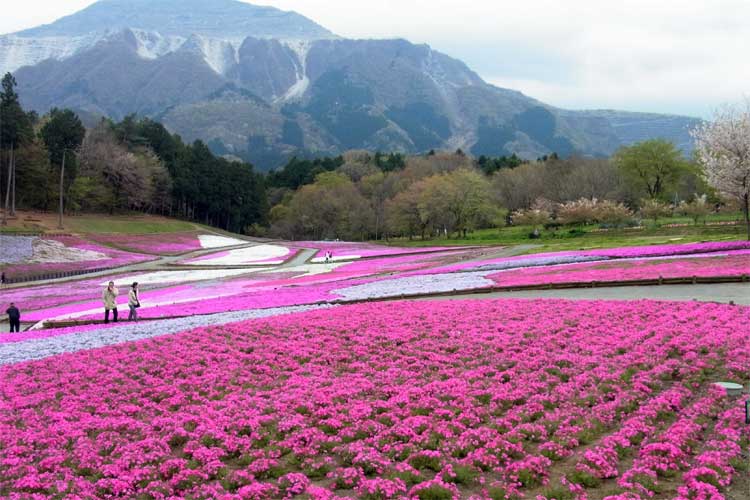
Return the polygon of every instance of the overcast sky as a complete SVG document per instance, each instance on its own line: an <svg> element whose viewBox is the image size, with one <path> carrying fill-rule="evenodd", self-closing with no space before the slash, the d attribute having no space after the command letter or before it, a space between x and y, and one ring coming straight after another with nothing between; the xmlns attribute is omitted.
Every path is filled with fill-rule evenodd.
<svg viewBox="0 0 750 500"><path fill-rule="evenodd" d="M463 60L486 80L500 86L516 89L547 103L567 108L606 108L686 114L707 117L721 104L739 101L750 94L750 0L622 0L614 2L597 0L259 0L251 3L270 5L286 10L295 10L342 36L354 38L401 37L416 43L427 43L436 49ZM13 2L4 0L7 4L0 9L0 33L8 33L50 22L92 4L93 0L28 0Z"/></svg>

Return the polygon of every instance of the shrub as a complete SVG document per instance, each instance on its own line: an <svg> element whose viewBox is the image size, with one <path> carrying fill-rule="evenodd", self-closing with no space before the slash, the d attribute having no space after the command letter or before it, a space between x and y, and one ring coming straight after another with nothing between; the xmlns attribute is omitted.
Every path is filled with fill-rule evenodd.
<svg viewBox="0 0 750 500"><path fill-rule="evenodd" d="M575 470L569 475L569 479L572 483L581 485L587 488L593 488L597 487L601 484L601 480L595 476L587 472L580 470Z"/></svg>
<svg viewBox="0 0 750 500"><path fill-rule="evenodd" d="M448 489L438 485L433 485L422 489L417 492L417 497L421 500L452 500L454 494Z"/></svg>
<svg viewBox="0 0 750 500"><path fill-rule="evenodd" d="M551 221L551 216L549 211L537 209L531 209L527 210L520 210L513 213L511 217L514 225L528 225L534 227L543 226Z"/></svg>
<svg viewBox="0 0 750 500"><path fill-rule="evenodd" d="M659 217L667 217L673 214L671 206L658 200L652 199L641 200L639 213L643 219L652 219L655 224Z"/></svg>

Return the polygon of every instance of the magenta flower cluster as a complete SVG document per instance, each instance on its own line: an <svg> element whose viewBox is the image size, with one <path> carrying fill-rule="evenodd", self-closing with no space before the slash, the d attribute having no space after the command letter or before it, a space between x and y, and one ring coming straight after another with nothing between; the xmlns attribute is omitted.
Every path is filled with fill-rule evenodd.
<svg viewBox="0 0 750 500"><path fill-rule="evenodd" d="M202 249L198 236L199 232L173 232L169 233L137 234L104 233L92 234L88 235L92 240L107 246L113 246L134 252L163 255L176 255Z"/></svg>
<svg viewBox="0 0 750 500"><path fill-rule="evenodd" d="M684 500L718 499L732 484L750 440L738 403L712 390L712 381L750 379L750 343L741 325L750 324L750 309L725 305L696 303L524 301L477 301L372 303L250 321L8 366L0 369L0 494L5 498L213 498L227 500L275 498L353 496L364 498L556 498L549 489L565 489L580 499L610 491L610 500L648 498L653 494Z"/></svg>

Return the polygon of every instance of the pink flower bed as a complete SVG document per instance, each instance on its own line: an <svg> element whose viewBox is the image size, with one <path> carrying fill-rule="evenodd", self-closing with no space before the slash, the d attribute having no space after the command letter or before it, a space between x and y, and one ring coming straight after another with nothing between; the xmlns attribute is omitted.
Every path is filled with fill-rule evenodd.
<svg viewBox="0 0 750 500"><path fill-rule="evenodd" d="M118 274L104 277L99 277L69 281L63 283L47 285L26 286L4 289L1 294L0 305L10 302L14 302L24 311L29 311L60 306L69 303L93 300L101 297L103 282L109 279L119 281L128 275Z"/></svg>
<svg viewBox="0 0 750 500"><path fill-rule="evenodd" d="M140 312L141 317L148 318L202 314L265 307L300 305L322 301L340 299L338 295L328 293L334 288L367 282L366 277L371 276L370 281L387 272L392 277L404 272L430 267L474 254L472 250L461 252L448 252L364 260L341 264L323 274L306 275L286 270L274 273L266 273L214 282L199 282L188 285L162 287L157 290L142 289L141 296L143 307ZM11 290L6 300L16 302L22 309L24 321L37 321L99 308L101 304L101 283L106 277L63 284ZM153 303L169 301L180 301L173 305L153 307ZM119 300L119 304L126 304L126 291L123 287ZM337 286L326 286L322 288L317 285L338 282ZM99 316L91 314L77 319L92 319ZM124 279L124 274L111 278L119 282Z"/></svg>
<svg viewBox="0 0 750 500"><path fill-rule="evenodd" d="M107 245L113 245L130 251L161 255L175 255L201 249L202 247L197 232L173 232L171 233L137 234L93 234L88 236L95 241Z"/></svg>
<svg viewBox="0 0 750 500"><path fill-rule="evenodd" d="M587 493L593 498L628 499L649 498L658 489L661 498L720 498L736 478L750 439L741 404L711 389L711 381L750 379L750 344L738 325L750 324L750 309L716 304L639 302L481 301L367 304L199 329L181 334L49 358L0 368L0 496L11 498L194 498L247 499L350 496L365 498L502 498L519 495L555 497L547 488L568 491L580 499L584 491L578 482L598 480Z"/></svg>
<svg viewBox="0 0 750 500"><path fill-rule="evenodd" d="M750 275L750 252L741 251L731 255L695 257L691 258L646 260L640 259L571 264L518 269L499 272L488 276L500 285L507 286L558 283L586 282L595 281L600 282L666 278L714 277Z"/></svg>
<svg viewBox="0 0 750 500"><path fill-rule="evenodd" d="M69 315L74 319L79 319L76 313L97 309L103 309L102 293L104 288L100 283L104 280L100 279L98 285L90 292L85 294L86 299L83 299L84 295L78 296L83 300L68 304L32 311L21 315L23 320L36 322ZM161 301L165 298L174 299L182 294L187 293L191 300L201 300L200 293L196 293L192 285L179 285L153 290L141 290L140 298L143 303ZM129 287L120 287L117 302L120 309L127 309ZM101 317L100 313L84 316L89 319Z"/></svg>
<svg viewBox="0 0 750 500"><path fill-rule="evenodd" d="M726 241L724 242L707 242L683 244L658 245L591 250L581 252L585 255L601 255L613 258L626 258L643 257L662 256L683 255L697 253L722 252L733 250L745 250L750 249L750 241Z"/></svg>
<svg viewBox="0 0 750 500"><path fill-rule="evenodd" d="M413 254L432 252L447 250L456 250L456 247L395 247L368 243L354 242L310 241L294 241L293 245L303 248L316 248L319 250L313 258L323 258L326 252L331 252L334 259L344 259L348 257L357 258L384 256L390 255Z"/></svg>
<svg viewBox="0 0 750 500"><path fill-rule="evenodd" d="M59 242L67 246L100 253L106 255L104 259L73 262L45 263L32 264L10 265L6 267L5 271L7 278L13 278L29 276L35 276L53 273L78 271L96 269L108 269L154 260L154 256L126 252L103 246L72 236L52 236L48 238Z"/></svg>
<svg viewBox="0 0 750 500"><path fill-rule="evenodd" d="M516 265L520 268L525 267L544 266L575 262L576 260L585 261L624 259L677 256L696 254L723 253L734 251L750 250L750 241L729 241L727 242L714 242L683 244L624 247L605 249L571 251L551 252L505 257L453 264L427 271L427 273L441 273L474 270L483 266L502 265Z"/></svg>

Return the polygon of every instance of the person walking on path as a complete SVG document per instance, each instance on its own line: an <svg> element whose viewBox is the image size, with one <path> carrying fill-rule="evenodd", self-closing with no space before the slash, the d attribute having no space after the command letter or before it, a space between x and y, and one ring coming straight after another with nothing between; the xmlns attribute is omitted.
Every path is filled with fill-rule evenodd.
<svg viewBox="0 0 750 500"><path fill-rule="evenodd" d="M10 333L14 332L19 333L20 331L20 312L14 303L10 303L9 307L6 311L9 320L10 326Z"/></svg>
<svg viewBox="0 0 750 500"><path fill-rule="evenodd" d="M6 280L6 276L4 271L0 273L0 285L5 285Z"/></svg>
<svg viewBox="0 0 750 500"><path fill-rule="evenodd" d="M138 321L137 309L140 305L138 293L138 283L134 281L128 294L128 300L129 312L128 321Z"/></svg>
<svg viewBox="0 0 750 500"><path fill-rule="evenodd" d="M118 295L118 290L115 286L114 282L110 281L107 287L103 293L103 300L105 308L105 316L104 323L109 323L109 314L111 309L113 316L113 321L116 322L118 321L118 312L117 308L116 299Z"/></svg>

